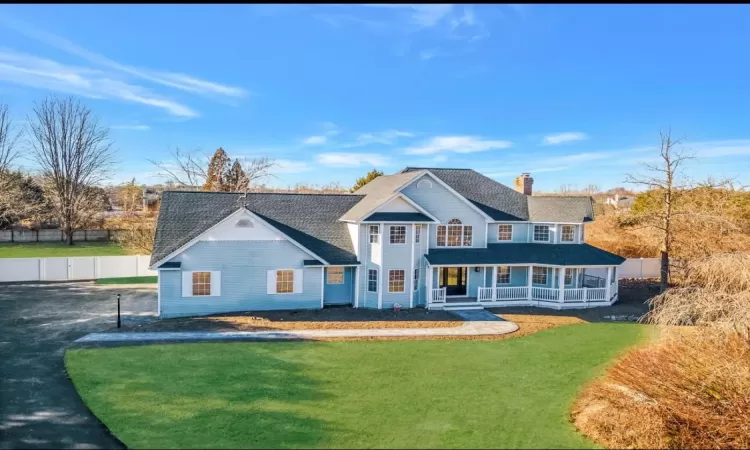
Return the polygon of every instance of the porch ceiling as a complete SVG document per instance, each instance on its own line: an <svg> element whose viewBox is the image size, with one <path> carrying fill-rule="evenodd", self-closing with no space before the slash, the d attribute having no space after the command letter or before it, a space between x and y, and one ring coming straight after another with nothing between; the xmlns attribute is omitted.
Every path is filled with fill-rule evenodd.
<svg viewBox="0 0 750 450"><path fill-rule="evenodd" d="M625 258L586 244L546 244L524 243L509 243L505 244L488 244L488 248L450 248L430 249L429 254L425 256L430 265L493 265L516 264L537 264L567 266L615 266L623 263Z"/></svg>

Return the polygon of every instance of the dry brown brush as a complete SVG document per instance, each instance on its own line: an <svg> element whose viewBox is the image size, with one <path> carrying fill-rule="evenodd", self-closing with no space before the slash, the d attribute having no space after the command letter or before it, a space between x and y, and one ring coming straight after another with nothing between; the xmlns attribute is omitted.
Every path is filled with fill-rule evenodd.
<svg viewBox="0 0 750 450"><path fill-rule="evenodd" d="M606 376L587 387L577 401L572 412L575 425L594 440L611 448L634 447L645 448L749 448L750 442L750 256L746 254L720 254L687 263L678 280L679 285L654 298L651 302L652 309L644 320L662 327L660 339L648 346L630 351L609 370Z"/></svg>

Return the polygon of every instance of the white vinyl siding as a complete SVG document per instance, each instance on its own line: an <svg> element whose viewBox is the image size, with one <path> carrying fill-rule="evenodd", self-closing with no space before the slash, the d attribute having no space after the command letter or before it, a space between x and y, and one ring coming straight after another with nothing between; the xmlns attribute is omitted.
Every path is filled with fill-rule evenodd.
<svg viewBox="0 0 750 450"><path fill-rule="evenodd" d="M188 297L221 296L221 271L201 271L182 271L182 297ZM194 274L200 274L205 273L209 274L209 294L201 293L194 294L194 287L199 289L198 286L201 283L194 283Z"/></svg>
<svg viewBox="0 0 750 450"><path fill-rule="evenodd" d="M278 294L291 293L293 294L302 293L303 287L303 269L280 269L276 270L267 270L267 294ZM286 290L280 292L276 288L283 287L288 290L287 286L291 286L291 292ZM288 280L290 276L292 280Z"/></svg>

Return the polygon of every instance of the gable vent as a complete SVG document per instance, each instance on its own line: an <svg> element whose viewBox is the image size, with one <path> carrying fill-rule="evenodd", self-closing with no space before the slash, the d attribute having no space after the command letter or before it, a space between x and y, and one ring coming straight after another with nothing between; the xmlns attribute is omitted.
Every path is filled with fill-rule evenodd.
<svg viewBox="0 0 750 450"><path fill-rule="evenodd" d="M236 222L235 227L240 228L249 228L253 227L253 226L252 222L248 219L241 219Z"/></svg>
<svg viewBox="0 0 750 450"><path fill-rule="evenodd" d="M417 188L420 189L428 189L432 188L432 183L431 181L426 179L421 179L417 184Z"/></svg>

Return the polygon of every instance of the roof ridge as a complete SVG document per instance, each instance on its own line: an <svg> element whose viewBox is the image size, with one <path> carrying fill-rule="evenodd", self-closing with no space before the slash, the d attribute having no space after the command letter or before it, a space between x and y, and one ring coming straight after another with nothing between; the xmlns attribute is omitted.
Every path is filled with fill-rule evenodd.
<svg viewBox="0 0 750 450"><path fill-rule="evenodd" d="M331 193L305 193L283 192L251 192L248 194L259 195L289 195L322 196L332 196L355 197L362 197L362 194L346 193L339 194ZM232 194L236 195L239 194L245 194L245 192L233 191L229 192L223 191L208 191L186 190L166 190L162 193L191 193L214 194L226 194L224 195Z"/></svg>

